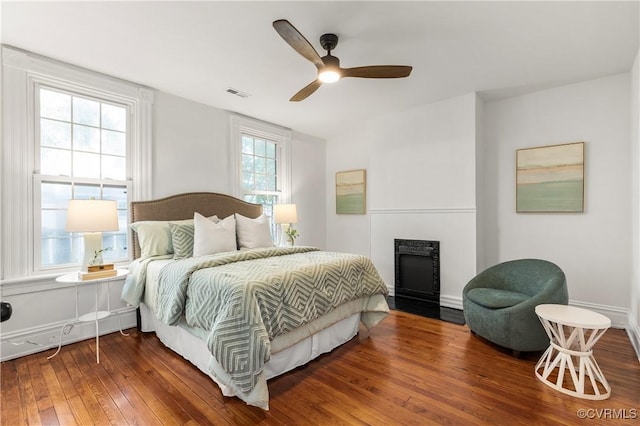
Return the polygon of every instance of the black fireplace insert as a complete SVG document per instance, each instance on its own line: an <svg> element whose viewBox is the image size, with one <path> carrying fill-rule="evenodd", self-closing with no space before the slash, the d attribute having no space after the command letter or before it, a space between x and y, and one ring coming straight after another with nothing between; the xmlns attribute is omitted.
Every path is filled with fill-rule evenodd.
<svg viewBox="0 0 640 426"><path fill-rule="evenodd" d="M409 299L432 303L439 305L440 301L440 272L439 249L439 241L394 239L395 261L395 299Z"/></svg>

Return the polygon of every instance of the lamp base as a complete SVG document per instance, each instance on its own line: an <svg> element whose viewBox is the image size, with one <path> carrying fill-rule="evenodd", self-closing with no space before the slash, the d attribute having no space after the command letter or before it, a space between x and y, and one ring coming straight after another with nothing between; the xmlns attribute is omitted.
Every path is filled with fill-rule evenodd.
<svg viewBox="0 0 640 426"><path fill-rule="evenodd" d="M97 272L109 270L115 270L115 266L112 262L107 264L104 263L100 264L88 265L88 272Z"/></svg>
<svg viewBox="0 0 640 426"><path fill-rule="evenodd" d="M291 243L293 242L288 239L287 232L291 226L291 224L286 223L282 223L284 224L281 224L281 229L279 245L281 247L288 247L294 245Z"/></svg>
<svg viewBox="0 0 640 426"><path fill-rule="evenodd" d="M86 272L88 271L88 266L94 264L102 264L102 232L85 232L84 235L84 259L82 264L81 271Z"/></svg>

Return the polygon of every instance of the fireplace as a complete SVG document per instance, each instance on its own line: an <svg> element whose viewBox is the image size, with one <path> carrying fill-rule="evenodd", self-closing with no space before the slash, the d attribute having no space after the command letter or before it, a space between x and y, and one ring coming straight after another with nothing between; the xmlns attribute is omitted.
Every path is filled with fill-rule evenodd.
<svg viewBox="0 0 640 426"><path fill-rule="evenodd" d="M395 253L395 299L409 299L432 303L439 306L440 300L440 273L439 250L439 241L394 239Z"/></svg>

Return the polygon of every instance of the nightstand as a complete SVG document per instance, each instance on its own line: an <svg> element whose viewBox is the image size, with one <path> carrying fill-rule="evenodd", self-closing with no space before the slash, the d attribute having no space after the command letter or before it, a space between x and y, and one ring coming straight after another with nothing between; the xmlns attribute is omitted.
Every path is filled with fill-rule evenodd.
<svg viewBox="0 0 640 426"><path fill-rule="evenodd" d="M117 274L110 277L101 278L90 280L81 280L77 272L70 273L57 278L56 281L62 283L71 283L75 285L75 304L76 314L75 318L64 324L60 332L59 346L56 352L46 359L50 359L56 356L61 351L63 333L67 326L74 323L83 322L95 322L96 332L96 362L100 364L99 355L99 320L106 318L111 315L110 304L110 297L109 286L111 282L123 278L128 274L128 270L124 269L117 269ZM91 285L95 286L95 301L96 311L87 313L82 315L79 314L79 295L78 297L79 288ZM102 285L107 285L107 310L98 310L98 287ZM120 324L120 333L125 336L129 334L124 333Z"/></svg>

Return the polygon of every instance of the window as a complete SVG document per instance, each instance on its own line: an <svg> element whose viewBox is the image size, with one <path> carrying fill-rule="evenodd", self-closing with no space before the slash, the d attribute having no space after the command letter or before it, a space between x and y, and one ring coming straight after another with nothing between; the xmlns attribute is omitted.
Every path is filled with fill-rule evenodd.
<svg viewBox="0 0 640 426"><path fill-rule="evenodd" d="M127 222L128 190L127 173L128 107L77 94L38 85L37 93L39 99L35 134L39 136L36 140L40 173L34 176L34 197L40 201L40 227L35 229L35 246L40 246L39 258L35 252L36 265L41 269L77 264L84 251L82 234L65 232L66 212L69 199L108 199L118 201L120 232L103 233L103 246L107 249L104 255L105 262L127 261Z"/></svg>
<svg viewBox="0 0 640 426"><path fill-rule="evenodd" d="M151 139L153 90L7 46L2 46L3 91L2 112L3 120L0 165L0 206L2 218L0 232L0 276L4 282L24 279L34 275L59 273L64 269L76 271L81 262L83 235L65 232L68 199L116 199L119 211L119 232L103 233L103 245L110 248L103 257L113 262L127 262L130 257L128 246L128 206L130 201L151 198Z"/></svg>
<svg viewBox="0 0 640 426"><path fill-rule="evenodd" d="M237 181L235 191L236 196L252 203L262 204L264 213L272 222L274 204L288 203L290 199L290 188L289 181L290 177L289 154L290 131L255 120L242 117L232 116L232 153L235 157L232 162L237 168ZM276 235L272 225L272 233Z"/></svg>
<svg viewBox="0 0 640 426"><path fill-rule="evenodd" d="M263 205L263 211L267 216L272 217L273 205L278 203L281 193L278 189L277 182L277 142L255 137L249 134L242 134L241 138L242 142L242 197L246 201Z"/></svg>

